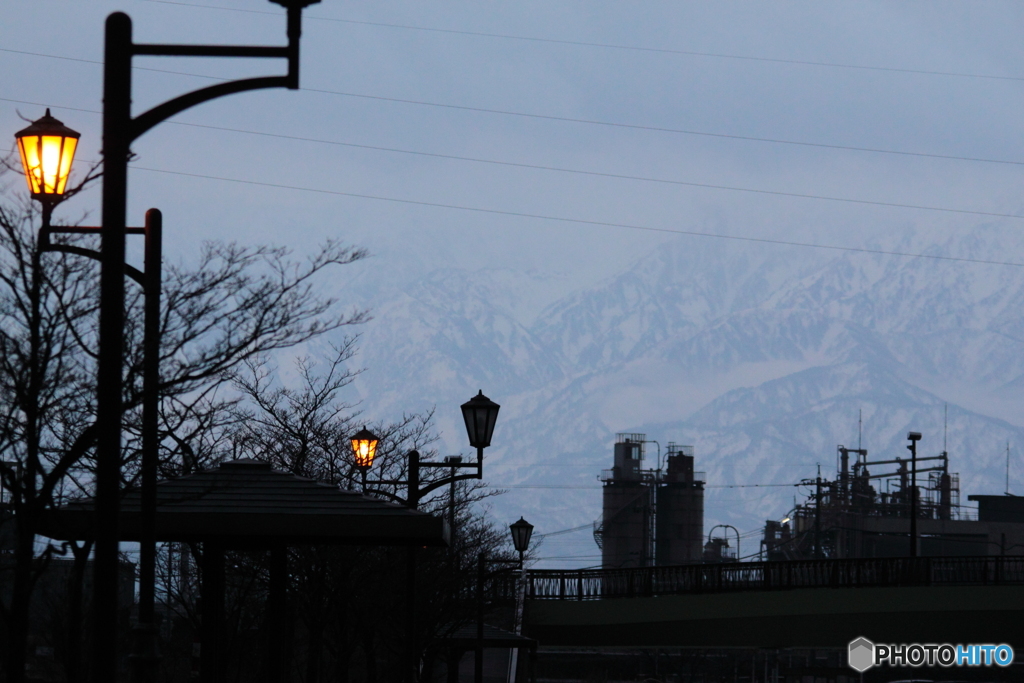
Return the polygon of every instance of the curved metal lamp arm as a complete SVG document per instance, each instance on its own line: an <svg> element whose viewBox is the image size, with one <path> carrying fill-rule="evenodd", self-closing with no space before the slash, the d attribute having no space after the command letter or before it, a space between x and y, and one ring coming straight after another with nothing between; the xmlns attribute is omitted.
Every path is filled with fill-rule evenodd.
<svg viewBox="0 0 1024 683"><path fill-rule="evenodd" d="M131 55L152 56L179 56L273 58L287 58L287 75L250 78L231 81L202 88L171 99L131 119L128 141L133 141L161 122L195 105L227 95L253 90L280 87L291 89L299 89L299 42L301 34L301 12L303 7L320 0L277 2L287 8L287 32L288 44L284 46L226 46L159 44L130 44Z"/></svg>
<svg viewBox="0 0 1024 683"><path fill-rule="evenodd" d="M454 482L465 480L477 479L481 479L481 473L474 473L476 474L457 475L453 477L451 476L443 478L419 489L419 494L421 497L426 494L445 485L448 485Z"/></svg>
<svg viewBox="0 0 1024 683"><path fill-rule="evenodd" d="M40 250L44 252L62 252L81 256L102 262L102 255L100 251L66 244L53 244L50 239L50 234L99 234L102 228L91 226L50 226L47 221L39 231L37 242ZM137 282L145 290L147 285L144 272L125 262L124 266L126 275ZM146 228L127 227L124 231L129 234L146 234Z"/></svg>
<svg viewBox="0 0 1024 683"><path fill-rule="evenodd" d="M222 96L246 91L276 87L289 87L289 78L285 76L273 76L238 80L214 85L181 95L159 105L133 118L131 124L130 140L134 140L161 122L193 106Z"/></svg>
<svg viewBox="0 0 1024 683"><path fill-rule="evenodd" d="M103 260L99 251L71 245L56 244L52 244L41 245L41 250L45 252L62 252L86 257L98 261ZM144 273L138 269L126 263L124 266L126 275L135 281L144 288L146 285Z"/></svg>

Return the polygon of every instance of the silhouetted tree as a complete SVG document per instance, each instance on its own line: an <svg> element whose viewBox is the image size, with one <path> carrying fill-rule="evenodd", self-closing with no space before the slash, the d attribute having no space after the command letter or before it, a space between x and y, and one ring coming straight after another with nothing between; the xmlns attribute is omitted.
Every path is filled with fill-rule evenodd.
<svg viewBox="0 0 1024 683"><path fill-rule="evenodd" d="M38 215L33 204L0 194L0 473L4 494L2 527L12 546L0 562L0 621L5 648L4 669L7 681L19 683L24 677L29 611L33 589L55 547L37 548L40 518L47 509L88 492L92 482L94 441L98 268L94 262L78 255L39 252L35 227ZM325 271L360 260L366 253L331 241L305 260L295 260L286 249L206 243L195 262L165 268L161 329L162 462L165 474L193 471L220 456L225 429L236 416L231 410L239 398L228 389L235 369L244 362L366 320L364 311L340 312L337 299L322 295L315 282ZM125 432L123 456L125 484L137 477L141 391L142 293L131 287L126 305ZM67 236L60 239L85 246L91 236Z"/></svg>

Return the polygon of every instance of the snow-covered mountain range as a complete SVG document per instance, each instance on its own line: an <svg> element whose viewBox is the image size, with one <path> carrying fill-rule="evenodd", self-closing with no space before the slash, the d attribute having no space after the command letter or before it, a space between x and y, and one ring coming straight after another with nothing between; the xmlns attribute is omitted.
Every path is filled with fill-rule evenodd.
<svg viewBox="0 0 1024 683"><path fill-rule="evenodd" d="M498 520L527 517L541 534L585 525L600 514L599 470L609 467L616 432L643 432L652 440L695 445L698 469L707 472L705 527L728 522L747 532L784 515L807 491L792 485L817 473L834 476L836 444L858 445L858 415L863 415L862 439L872 456L903 457L907 430L922 431L921 454L941 452L945 436L953 470L960 472L964 504L968 493L999 493L1004 490L1007 442L1012 456L1024 441L1024 419L1019 400L1024 383L1024 267L891 255L682 238L665 244L601 282L574 290L564 276L526 272L440 269L420 278L392 281L368 301L376 319L364 327L357 364L367 369L354 386L368 415L383 417L435 406L447 453L468 452L457 406L481 389L503 406L493 445L486 455L485 479L509 491L492 504ZM1024 261L1024 238L1004 228L980 226L940 240L921 232L877 242L875 249L993 261ZM585 566L597 563L597 549L586 530L546 538L540 553L546 566ZM1024 489L1024 471L1017 465L1009 486Z"/></svg>

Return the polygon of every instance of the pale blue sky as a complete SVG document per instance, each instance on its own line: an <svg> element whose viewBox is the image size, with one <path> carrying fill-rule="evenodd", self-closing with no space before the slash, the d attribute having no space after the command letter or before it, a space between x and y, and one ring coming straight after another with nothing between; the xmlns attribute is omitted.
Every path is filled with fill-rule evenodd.
<svg viewBox="0 0 1024 683"><path fill-rule="evenodd" d="M1019 198L1022 166L838 150L567 122L379 100L370 96L701 132L1024 162L1020 121L1024 72L1019 37L1023 9L1011 2L699 2L343 3L326 0L306 11L301 93L278 90L238 95L183 113L175 121L453 156L726 186L1006 213L1024 213ZM397 199L628 224L753 236L779 236L852 246L912 223L944 231L979 218L537 170L164 124L140 139L130 183L130 211L137 221L150 205L165 210L170 254L188 254L194 240L208 237L293 244L299 250L330 235L350 239L377 254L376 271L417 274L441 265L533 269L569 275L567 286L591 280L666 239L665 235L273 188L155 173L146 168ZM115 8L130 12L138 41L276 43L283 40L283 12L270 2L222 0L188 3L39 0L5 3L0 24L3 71L0 127L12 133L23 125L14 110L35 118L45 105L82 134L81 158L97 159L99 126L100 110L101 66L59 58L101 61L104 17ZM277 73L276 62L146 58L135 65L201 75ZM135 70L136 111L209 81L198 77ZM599 47L384 26L380 24L725 55L721 57ZM766 59L994 76L982 78L786 63ZM98 207L98 191L59 209L70 218ZM1005 229L1019 230L1024 222L1010 219Z"/></svg>

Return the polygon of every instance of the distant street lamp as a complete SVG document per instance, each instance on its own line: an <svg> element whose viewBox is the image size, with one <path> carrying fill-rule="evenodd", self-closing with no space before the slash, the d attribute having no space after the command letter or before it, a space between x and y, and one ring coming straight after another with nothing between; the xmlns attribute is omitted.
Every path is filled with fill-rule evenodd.
<svg viewBox="0 0 1024 683"><path fill-rule="evenodd" d="M523 556L528 549L534 526L521 517L518 521L510 525L514 548L519 552L520 576L516 597L516 611L513 632L517 635L521 635L527 580L526 569ZM511 654L510 671L509 680L515 682L516 674L518 663L519 648L514 648Z"/></svg>
<svg viewBox="0 0 1024 683"><path fill-rule="evenodd" d="M366 484L366 477L367 471L371 468L376 455L376 451L379 440L377 436L364 427L350 438L355 465L360 472L362 477L362 488L365 492Z"/></svg>
<svg viewBox="0 0 1024 683"><path fill-rule="evenodd" d="M380 495L415 509L424 495L445 485L452 486L452 501L454 497L454 484L459 481L482 478L483 450L490 445L500 406L485 396L479 391L477 395L461 406L470 444L477 449L477 461L465 463L456 458L445 458L444 462L422 462L418 451L413 450L408 453L407 480L381 480L366 482L366 474L369 464L363 472L363 492ZM410 547L407 568L407 592L408 598L407 633L408 659L404 679L410 681L415 680L416 624L415 604L416 584L416 556L414 547ZM365 429L351 438L357 467L359 467L361 447L369 454L369 443L376 437ZM421 488L420 469L425 468L450 468L451 474L433 481ZM405 498L383 490L366 488L367 483L372 484L405 485L407 492ZM473 473L456 475L455 470L461 468L476 469ZM372 455L368 463L372 465Z"/></svg>
<svg viewBox="0 0 1024 683"><path fill-rule="evenodd" d="M516 561L488 558L484 552L478 556L476 641L474 663L474 683L483 683L484 606L483 594L485 581L487 577L486 568L487 564L512 564ZM519 589L525 587L525 574L524 555L528 548L534 526L521 517L518 521L509 526L514 548L519 554L518 567L521 572ZM520 596L524 596L522 590L517 590L517 606L515 631L518 635L521 622L522 610L522 603ZM513 658L512 667L516 665Z"/></svg>
<svg viewBox="0 0 1024 683"><path fill-rule="evenodd" d="M524 554L528 548L531 537L533 532L534 526L521 517L518 521L510 525L510 530L514 547L520 554L520 564L522 564Z"/></svg>
<svg viewBox="0 0 1024 683"><path fill-rule="evenodd" d="M478 449L478 456L482 462L482 450L489 446L495 425L500 406L489 399L480 392L474 397L461 406L462 411L471 446Z"/></svg>
<svg viewBox="0 0 1024 683"><path fill-rule="evenodd" d="M404 499L394 494L381 490L368 490L367 492L381 495L416 509L422 496L446 484L453 484L458 481L482 478L483 450L490 445L500 405L490 400L481 392L461 406L470 444L477 449L477 457L475 462L461 462L461 459L446 458L444 462L422 462L418 451L414 450L408 453L408 478L404 480L380 480L367 482L371 484L403 485L407 487L407 495ZM420 487L420 469L425 468L450 468L453 474L431 482L425 486ZM454 471L461 468L476 469L475 473L455 475ZM357 447L353 436L353 450Z"/></svg>

